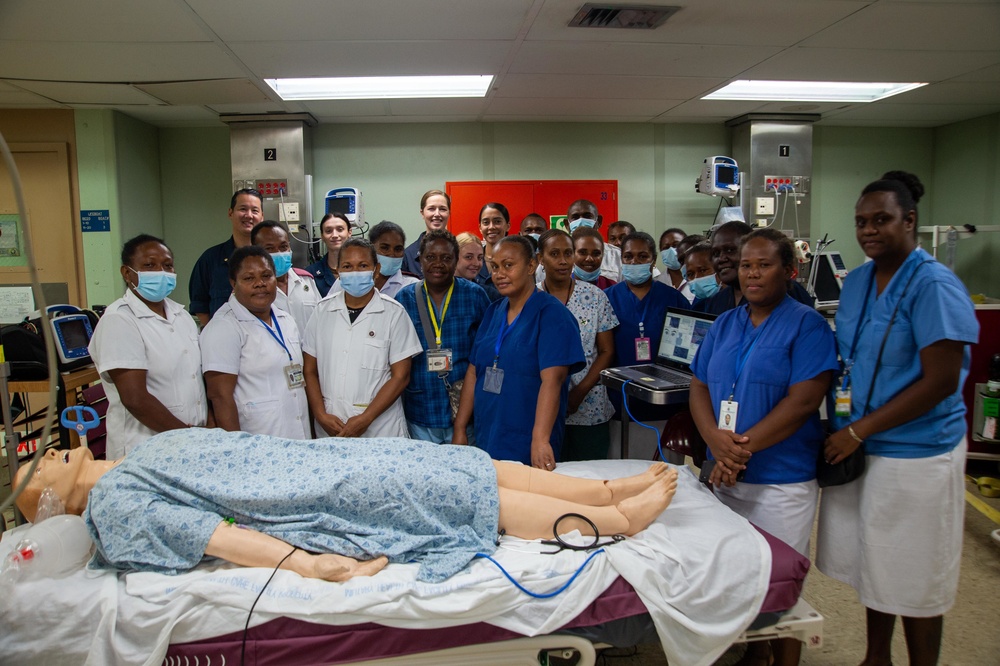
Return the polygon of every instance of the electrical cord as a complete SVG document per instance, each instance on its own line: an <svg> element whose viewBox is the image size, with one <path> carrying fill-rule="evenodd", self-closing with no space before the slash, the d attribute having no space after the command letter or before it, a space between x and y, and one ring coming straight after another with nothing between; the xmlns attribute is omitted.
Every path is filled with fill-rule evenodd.
<svg viewBox="0 0 1000 666"><path fill-rule="evenodd" d="M626 380L622 385L623 407L626 413L632 421L645 428L652 430L656 435L657 448L662 461L669 463L662 450L661 438L661 434L656 428L637 419L633 416L628 406L628 397L626 391L626 386L630 383L635 383L631 380Z"/></svg>
<svg viewBox="0 0 1000 666"><path fill-rule="evenodd" d="M18 486L11 474L12 494L0 504L0 515L15 502L34 474L46 450L51 434L55 408L57 403L58 375L58 367L51 326L42 326L42 335L45 347L49 376L48 403L40 443L30 463L28 472L24 477L24 482ZM36 307L45 317L46 303L40 282L33 246L28 210L25 201L20 175L12 154L2 132L0 132L0 150L11 179L17 205L19 218L22 222L23 237L28 264L31 285ZM8 463L12 471L17 460L15 455L14 461Z"/></svg>
<svg viewBox="0 0 1000 666"><path fill-rule="evenodd" d="M600 554L605 552L604 548L600 548L592 553L576 571L567 582L557 589L547 593L536 593L529 590L523 586L495 559L491 556L483 553L477 553L474 557L488 560L498 567L501 572L518 590L534 598L543 599L554 597L566 590L576 579L593 558Z"/></svg>
<svg viewBox="0 0 1000 666"><path fill-rule="evenodd" d="M248 613L242 637L240 665L243 666L245 658L245 651L248 634L249 623L253 612L259 600L281 566L286 561L299 549L293 546L293 550L283 557L275 567L271 575L265 583L252 605Z"/></svg>

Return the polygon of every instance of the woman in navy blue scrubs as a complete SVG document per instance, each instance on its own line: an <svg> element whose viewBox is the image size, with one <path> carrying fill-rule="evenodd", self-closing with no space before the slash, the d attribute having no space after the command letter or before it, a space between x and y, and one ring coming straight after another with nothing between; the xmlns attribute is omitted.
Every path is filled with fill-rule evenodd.
<svg viewBox="0 0 1000 666"><path fill-rule="evenodd" d="M491 259L493 282L503 297L490 305L478 330L463 388L460 407L454 423L454 444L467 444L465 429L473 415L477 446L488 452L494 459L519 461L541 469L553 470L561 450L568 397L568 377L586 366L577 320L557 298L536 289L534 277L537 263L531 241L525 237L509 235L496 244Z"/></svg>

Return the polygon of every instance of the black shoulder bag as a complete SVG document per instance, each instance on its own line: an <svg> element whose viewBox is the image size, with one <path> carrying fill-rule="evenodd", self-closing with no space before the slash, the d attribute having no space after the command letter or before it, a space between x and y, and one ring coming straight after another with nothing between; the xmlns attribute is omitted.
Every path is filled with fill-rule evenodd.
<svg viewBox="0 0 1000 666"><path fill-rule="evenodd" d="M831 464L826 462L824 447L820 448L817 467L817 481L820 488L825 487L843 485L859 478L865 472L865 447L863 441L852 453L839 463ZM896 304L881 342L868 394L862 416L868 413L871 399L879 369L881 360L890 332L901 304L914 278L922 265L929 263L934 260L926 260L914 268Z"/></svg>

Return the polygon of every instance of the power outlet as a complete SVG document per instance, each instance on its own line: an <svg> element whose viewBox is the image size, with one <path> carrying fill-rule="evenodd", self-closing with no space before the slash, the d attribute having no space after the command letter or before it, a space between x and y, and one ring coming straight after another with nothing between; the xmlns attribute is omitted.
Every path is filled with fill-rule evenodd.
<svg viewBox="0 0 1000 666"><path fill-rule="evenodd" d="M756 205L756 214L765 216L774 215L774 197L756 197L755 203Z"/></svg>
<svg viewBox="0 0 1000 666"><path fill-rule="evenodd" d="M300 220L299 213L299 202L287 202L279 204L279 210L281 221L287 222L297 222Z"/></svg>

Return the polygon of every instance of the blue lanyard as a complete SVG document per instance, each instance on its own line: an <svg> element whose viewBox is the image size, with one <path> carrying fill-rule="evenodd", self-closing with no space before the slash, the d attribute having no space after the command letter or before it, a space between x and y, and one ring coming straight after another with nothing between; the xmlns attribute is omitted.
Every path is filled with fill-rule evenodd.
<svg viewBox="0 0 1000 666"><path fill-rule="evenodd" d="M845 368L842 377L841 389L846 390L850 383L850 375L855 359L861 331L868 322L866 318L868 308L868 304L875 278L875 271L873 270L871 274L868 287L866 290L862 309L860 313L851 346L849 358L845 359L844 364Z"/></svg>
<svg viewBox="0 0 1000 666"><path fill-rule="evenodd" d="M277 317L276 317L272 308L270 312L272 321L274 322L275 329L277 330L277 334L266 324L263 321L259 320L262 325L268 332L279 344L286 352L287 355L290 362L293 360L290 352L284 340Z"/></svg>
<svg viewBox="0 0 1000 666"><path fill-rule="evenodd" d="M763 335L764 329L773 318L774 311L768 317L766 321L762 323L760 328L749 349L744 353L740 357L737 364L736 373L730 394L729 400L732 401L735 394L735 389L738 381L747 362L759 341ZM748 318L744 325L741 337L740 349L743 350L746 330L746 323L750 321L749 308L747 308Z"/></svg>
<svg viewBox="0 0 1000 666"><path fill-rule="evenodd" d="M508 300L501 323L500 331L495 344L495 356L493 366L496 369L498 361L501 347L504 340L517 323L527 304L527 300L521 310L512 322L508 325L506 316L509 311L509 300ZM529 302L531 297L536 292L532 292L528 299Z"/></svg>

